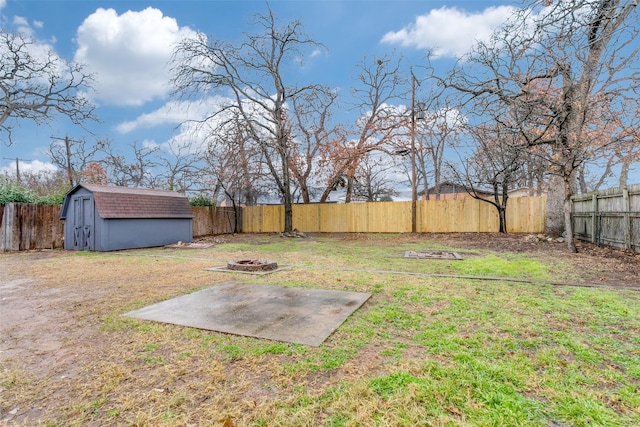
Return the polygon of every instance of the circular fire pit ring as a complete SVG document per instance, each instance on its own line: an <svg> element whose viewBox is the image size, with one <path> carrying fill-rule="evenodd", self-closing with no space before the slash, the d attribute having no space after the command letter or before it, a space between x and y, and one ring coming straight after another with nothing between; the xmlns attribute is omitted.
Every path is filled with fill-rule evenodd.
<svg viewBox="0 0 640 427"><path fill-rule="evenodd" d="M242 260L229 261L227 264L227 269L237 271L253 272L258 271L270 271L278 269L277 263L273 261L253 259L240 259Z"/></svg>

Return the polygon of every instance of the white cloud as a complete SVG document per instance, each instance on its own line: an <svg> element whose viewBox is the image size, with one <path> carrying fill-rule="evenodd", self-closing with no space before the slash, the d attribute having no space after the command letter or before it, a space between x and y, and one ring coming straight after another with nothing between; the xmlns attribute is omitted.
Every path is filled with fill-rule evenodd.
<svg viewBox="0 0 640 427"><path fill-rule="evenodd" d="M120 123L116 128L120 133L125 134L140 129L147 129L169 124L173 125L182 123L188 120L199 120L209 115L218 110L220 105L228 102L228 98L218 96L214 96L195 102L170 101L157 110L140 115L134 120Z"/></svg>
<svg viewBox="0 0 640 427"><path fill-rule="evenodd" d="M82 23L77 32L78 48L75 55L75 60L86 65L88 71L96 75L94 86L96 93L92 96L109 104L138 106L154 99L163 98L168 92L169 71L167 65L175 45L180 40L186 37L192 37L196 34L187 27L179 27L175 19L163 15L160 10L149 7L139 12L129 11L119 16L115 10L99 8Z"/></svg>
<svg viewBox="0 0 640 427"><path fill-rule="evenodd" d="M49 162L44 162L37 160L29 162L23 161L18 161L18 168L21 174L31 174L35 175L42 174L52 174L59 170L56 166ZM0 169L0 173L15 177L16 175L16 170L15 163L13 163L13 166L7 166Z"/></svg>
<svg viewBox="0 0 640 427"><path fill-rule="evenodd" d="M6 5L6 0L0 0L0 10L4 8Z"/></svg>
<svg viewBox="0 0 640 427"><path fill-rule="evenodd" d="M416 17L415 22L396 32L389 32L383 36L381 42L432 50L433 57L459 57L467 53L476 41L487 41L494 30L506 22L509 17L516 9L511 6L490 7L479 13L470 13L454 7L444 7L432 10L427 14Z"/></svg>

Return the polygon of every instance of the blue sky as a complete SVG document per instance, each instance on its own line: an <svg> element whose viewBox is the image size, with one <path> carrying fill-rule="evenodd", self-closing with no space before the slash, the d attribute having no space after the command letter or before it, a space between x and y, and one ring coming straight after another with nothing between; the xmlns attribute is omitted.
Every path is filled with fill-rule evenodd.
<svg viewBox="0 0 640 427"><path fill-rule="evenodd" d="M0 0L0 23L5 31L24 31L40 44L51 49L67 61L80 61L95 75L94 91L88 94L98 107L96 111L102 123L89 125L97 138L108 138L123 147L134 142L162 145L176 136L178 123L187 118L186 109L171 103L168 84L169 70L166 65L176 42L199 31L211 37L231 41L240 40L243 31L251 31L248 23L255 14L266 12L265 2L248 0L150 1L126 1ZM514 3L506 1L408 1L272 0L269 5L282 24L299 18L310 37L326 46L327 52L310 57L292 78L330 85L347 92L355 84L356 66L363 58L395 51L409 64L423 66L426 50L436 53L435 67L447 67L456 55L463 54L476 38L484 38L509 15ZM10 147L0 142L0 166L12 170L16 157L28 160L20 164L22 170L45 168L48 160L44 152L53 137L90 138L84 130L61 118L39 127L24 121L14 135L15 142Z"/></svg>

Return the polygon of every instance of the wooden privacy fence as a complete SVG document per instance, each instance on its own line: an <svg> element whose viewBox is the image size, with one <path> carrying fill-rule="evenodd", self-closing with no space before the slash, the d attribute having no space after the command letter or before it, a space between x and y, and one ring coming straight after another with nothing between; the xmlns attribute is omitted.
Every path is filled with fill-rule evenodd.
<svg viewBox="0 0 640 427"><path fill-rule="evenodd" d="M221 234L228 234L241 231L242 227L242 217L241 208L238 209L237 216L233 208L225 207L191 207L194 215L192 224L193 226L193 237ZM235 226L237 221L237 229Z"/></svg>
<svg viewBox="0 0 640 427"><path fill-rule="evenodd" d="M0 205L0 229L1 233L0 246L0 251L43 249L55 249L63 247L64 225L60 218L61 205L40 205L21 203L12 203L5 205Z"/></svg>
<svg viewBox="0 0 640 427"><path fill-rule="evenodd" d="M411 202L377 202L373 203L321 204L293 205L293 228L304 232L384 232L399 233L411 231ZM430 200L417 202L416 231L421 232L499 232L499 218L496 210L491 204L470 198L450 200ZM522 197L509 199L507 210L507 227L509 232L539 233L544 231L546 207L546 196L538 197ZM243 232L281 232L284 228L284 207L280 205L243 207Z"/></svg>
<svg viewBox="0 0 640 427"><path fill-rule="evenodd" d="M6 205L0 205L0 229L1 233L0 246L0 251L11 251L45 249L56 249L64 247L64 223L60 218L61 205L42 205L19 203L11 203ZM233 233L236 220L236 216L232 208L200 207L192 207L194 216L192 224L193 237L217 234ZM241 230L241 215L238 217L238 229Z"/></svg>
<svg viewBox="0 0 640 427"><path fill-rule="evenodd" d="M630 249L640 252L640 183L626 188L615 188L572 197L572 217L574 234L576 238L598 244L603 244Z"/></svg>

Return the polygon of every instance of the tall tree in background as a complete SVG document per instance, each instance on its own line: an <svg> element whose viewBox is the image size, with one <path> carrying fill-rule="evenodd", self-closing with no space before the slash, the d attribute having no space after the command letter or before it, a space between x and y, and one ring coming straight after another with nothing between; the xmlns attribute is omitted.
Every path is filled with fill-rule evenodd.
<svg viewBox="0 0 640 427"><path fill-rule="evenodd" d="M328 151L332 141L337 140L339 133L339 129L331 124L332 114L336 104L337 92L327 89L319 91L314 91L303 96L292 99L294 143L292 147L289 166L298 187L304 204L310 203L312 194L312 184L313 178L321 174L318 160L322 154Z"/></svg>
<svg viewBox="0 0 640 427"><path fill-rule="evenodd" d="M220 192L224 193L224 198L232 203L235 209L239 204L250 205L255 205L258 197L265 190L262 186L266 183L264 167L261 150L254 144L246 128L238 116L237 121L231 121L223 128L218 127L216 132L211 134L207 141L207 149L204 159L208 166L205 180L210 179L216 201Z"/></svg>
<svg viewBox="0 0 640 427"><path fill-rule="evenodd" d="M527 156L525 151L521 149L520 144L517 139L521 138L520 134L496 124L494 127L477 126L469 129L469 133L476 143L476 147L472 154L462 161L462 168L458 165L449 165L449 171L455 177L455 181L463 183L471 197L493 205L497 211L499 219L499 232L507 234L507 224L506 213L509 196L509 191L519 179ZM493 196L487 199L485 191L490 190Z"/></svg>
<svg viewBox="0 0 640 427"><path fill-rule="evenodd" d="M466 114L483 114L488 112L492 118L520 133L524 146L541 146L548 154L549 172L558 178L552 186L548 200L552 203L554 194L561 194L560 206L548 205L547 218L554 219L554 213L559 212L559 223L548 222L548 231L560 231L563 223L569 249L576 252L570 214L572 197L576 188L576 173L582 164L598 155L603 149L624 141L623 134L610 135L596 142L588 137L589 131L601 124L593 121L602 119L591 113L608 109L611 117L626 117L629 111L639 111L637 94L640 89L640 77L637 66L639 50L637 0L531 0L487 43L481 43L441 82L462 94Z"/></svg>
<svg viewBox="0 0 640 427"><path fill-rule="evenodd" d="M81 124L87 120L95 120L94 107L82 93L91 82L91 76L85 73L82 66L78 64L69 64L50 50L40 54L40 49L34 49L35 42L25 35L9 33L0 29L0 128L5 134L5 144L12 144L12 131L15 125L24 119L39 124L47 123L56 115L67 116L74 124Z"/></svg>
<svg viewBox="0 0 640 427"><path fill-rule="evenodd" d="M397 192L395 189L395 183L392 179L392 173L397 170L393 157L383 153L370 152L360 160L358 169L356 175L356 180L353 192L353 199L369 202L385 201L392 201L392 196L397 196Z"/></svg>
<svg viewBox="0 0 640 427"><path fill-rule="evenodd" d="M400 138L405 131L402 125L406 120L406 114L402 114L396 106L392 105L393 101L406 100L407 90L407 79L401 71L401 61L384 56L370 61L365 58L358 66L358 84L352 91L356 103L355 108L360 114L352 130L344 134L342 138L335 139L321 160L322 164L329 170L326 186L320 201L325 202L331 192L342 186L346 188L345 202L350 202L360 161L371 151L389 151L396 139Z"/></svg>
<svg viewBox="0 0 640 427"><path fill-rule="evenodd" d="M69 170L73 177L73 181L76 183L84 182L84 172L91 163L97 161L100 153L105 149L105 141L98 140L94 143L88 142L86 138L77 139L65 137L66 138L52 138L49 147L46 152L47 155L53 164L63 170Z"/></svg>
<svg viewBox="0 0 640 427"><path fill-rule="evenodd" d="M433 181L435 199L440 199L441 189L440 189L444 171L444 154L447 149L454 148L459 145L459 139L465 128L465 119L456 109L449 106L447 101L442 102L443 98L435 97L430 110L425 113L425 118L416 122L416 165L418 173L418 182L423 184L423 191L426 198L430 198L428 181L427 177L430 170Z"/></svg>
<svg viewBox="0 0 640 427"><path fill-rule="evenodd" d="M157 153L158 158L157 163L158 172L156 175L156 186L171 191L179 192L183 194L192 189L200 177L200 155L197 151L196 143L190 142L183 142L174 140L165 145L163 150L159 150Z"/></svg>
<svg viewBox="0 0 640 427"><path fill-rule="evenodd" d="M158 164L156 155L159 150L159 146L140 144L134 142L129 145L132 151L130 154L126 155L115 148L112 142L108 140L104 142L103 152L105 157L101 161L107 171L107 175L110 183L117 186L151 188L156 188L154 169Z"/></svg>
<svg viewBox="0 0 640 427"><path fill-rule="evenodd" d="M205 121L219 119L220 113L233 110L242 118L251 137L260 149L284 204L284 231L292 231L292 202L290 166L293 141L287 104L293 99L321 89L313 84L300 86L287 80L286 71L292 67L298 67L306 49L317 49L320 45L306 36L299 21L294 21L280 27L270 8L267 13L256 16L254 24L258 31L252 34L245 34L242 42L236 45L222 41L210 42L204 34L198 34L195 38L184 40L178 45L174 53L174 94L184 98L199 98L214 91L229 91L232 99L217 112L212 113Z"/></svg>

